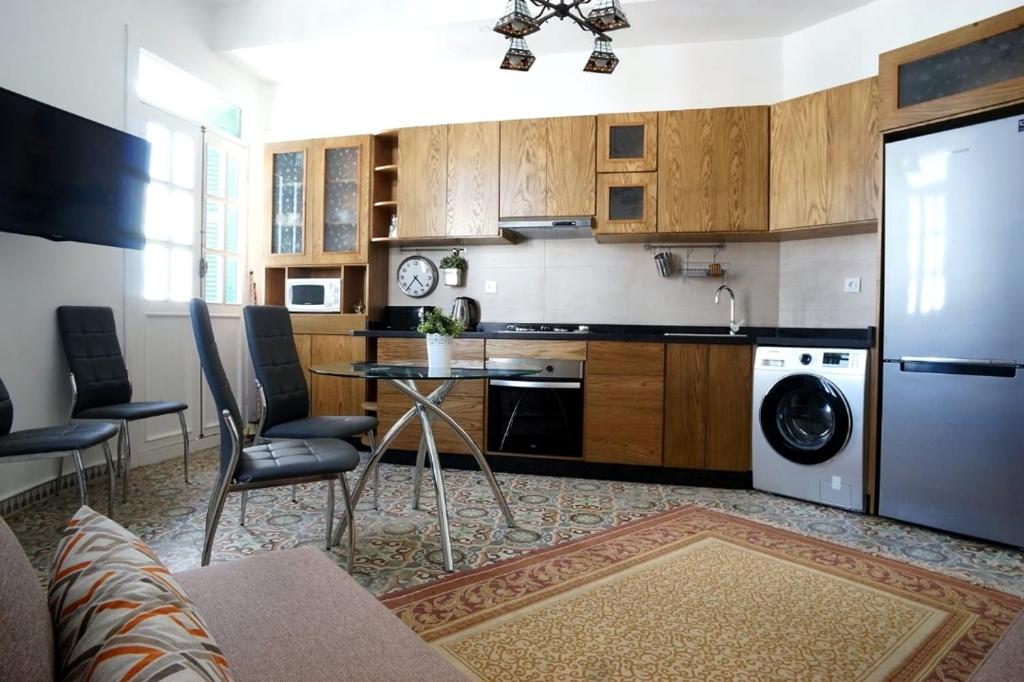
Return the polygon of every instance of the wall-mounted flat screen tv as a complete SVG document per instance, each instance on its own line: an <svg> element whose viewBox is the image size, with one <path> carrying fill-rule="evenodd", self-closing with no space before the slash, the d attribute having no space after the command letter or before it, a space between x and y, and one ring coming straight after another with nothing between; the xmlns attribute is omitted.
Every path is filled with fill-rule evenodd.
<svg viewBox="0 0 1024 682"><path fill-rule="evenodd" d="M57 241L74 241L136 249L144 247L143 222L146 190L148 181L149 143L142 139L0 88L0 231L38 236Z"/></svg>

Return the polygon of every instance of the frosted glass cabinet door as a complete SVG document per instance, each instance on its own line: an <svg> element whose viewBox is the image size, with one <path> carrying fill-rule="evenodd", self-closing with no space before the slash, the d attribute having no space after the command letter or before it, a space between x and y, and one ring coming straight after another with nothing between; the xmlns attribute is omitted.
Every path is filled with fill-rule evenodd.
<svg viewBox="0 0 1024 682"><path fill-rule="evenodd" d="M304 250L304 238L306 183L306 152L301 150L277 152L272 154L271 207L271 254L302 254Z"/></svg>
<svg viewBox="0 0 1024 682"><path fill-rule="evenodd" d="M322 251L326 254L359 252L360 214L360 188L359 184L360 158L360 147L327 148L324 153L324 197L322 233Z"/></svg>

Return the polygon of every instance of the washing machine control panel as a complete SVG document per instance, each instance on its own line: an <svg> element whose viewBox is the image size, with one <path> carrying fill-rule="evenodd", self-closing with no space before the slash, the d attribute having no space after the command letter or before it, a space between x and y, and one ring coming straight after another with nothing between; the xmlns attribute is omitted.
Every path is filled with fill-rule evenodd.
<svg viewBox="0 0 1024 682"><path fill-rule="evenodd" d="M831 367L849 367L850 363L850 353L824 352L821 365Z"/></svg>
<svg viewBox="0 0 1024 682"><path fill-rule="evenodd" d="M788 371L801 370L862 374L866 366L867 350L837 349L819 349L776 347L758 347L756 352L755 369Z"/></svg>

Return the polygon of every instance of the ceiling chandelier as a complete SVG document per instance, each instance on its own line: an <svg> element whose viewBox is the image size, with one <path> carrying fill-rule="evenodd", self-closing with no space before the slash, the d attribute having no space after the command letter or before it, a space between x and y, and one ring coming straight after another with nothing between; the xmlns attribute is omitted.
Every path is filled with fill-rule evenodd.
<svg viewBox="0 0 1024 682"><path fill-rule="evenodd" d="M517 71L528 71L535 61L535 57L524 40L525 36L537 32L545 22L553 18L561 20L571 19L582 29L595 35L593 50L583 70L587 72L611 74L619 62L612 48L612 40L605 33L630 26L619 0L507 0L506 12L495 24L494 31L503 35L509 40L509 46L500 68ZM529 8L528 2L541 10L535 17ZM585 13L583 7L589 8L589 12Z"/></svg>

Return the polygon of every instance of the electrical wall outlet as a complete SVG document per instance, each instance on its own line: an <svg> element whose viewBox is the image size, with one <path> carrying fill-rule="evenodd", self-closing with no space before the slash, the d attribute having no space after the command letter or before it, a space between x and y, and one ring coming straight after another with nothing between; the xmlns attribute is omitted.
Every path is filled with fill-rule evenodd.
<svg viewBox="0 0 1024 682"><path fill-rule="evenodd" d="M496 294L498 290L498 282L495 280L486 280L485 283L485 294Z"/></svg>
<svg viewBox="0 0 1024 682"><path fill-rule="evenodd" d="M845 278L844 287L844 293L861 293L861 278L856 277Z"/></svg>

